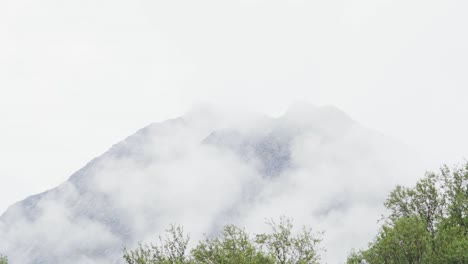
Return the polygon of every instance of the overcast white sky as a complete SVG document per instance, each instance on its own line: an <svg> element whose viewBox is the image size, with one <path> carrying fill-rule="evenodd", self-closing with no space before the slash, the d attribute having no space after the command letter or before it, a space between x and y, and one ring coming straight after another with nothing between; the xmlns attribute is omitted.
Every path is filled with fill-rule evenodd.
<svg viewBox="0 0 468 264"><path fill-rule="evenodd" d="M298 100L337 106L368 127L375 129L434 157L434 165L459 162L468 157L468 15L468 1L403 0L237 1L208 1L92 0L72 1L50 0L1 0L0 5L0 213L14 202L57 185L94 157L99 155L115 143L151 122L160 121L180 115L197 102L209 102L252 109L276 116L284 112L290 103Z"/></svg>

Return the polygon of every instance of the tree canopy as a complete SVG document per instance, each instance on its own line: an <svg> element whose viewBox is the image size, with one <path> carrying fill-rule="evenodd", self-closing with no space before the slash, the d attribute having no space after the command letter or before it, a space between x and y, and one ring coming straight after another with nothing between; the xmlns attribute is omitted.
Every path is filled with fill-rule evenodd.
<svg viewBox="0 0 468 264"><path fill-rule="evenodd" d="M0 264L8 264L8 260L6 256L0 255Z"/></svg>
<svg viewBox="0 0 468 264"><path fill-rule="evenodd" d="M386 207L390 212L375 239L369 245L369 249L356 252L352 252L348 258L348 264L361 263L402 263L468 263L468 164L450 170L446 165L437 173L429 172L411 188L398 186L391 192L385 203Z"/></svg>
<svg viewBox="0 0 468 264"><path fill-rule="evenodd" d="M214 237L207 237L196 245L192 250L188 251L187 247L189 240L189 236L184 234L182 227L174 225L167 229L165 237L159 237L158 245L139 245L137 249L131 250L124 250L124 258L127 264L196 264L200 263L223 264L236 264L240 263L251 264L293 264L297 263L304 264L315 264L320 262L320 245L322 233L313 233L310 228L304 227L298 232L294 232L292 220L283 216L278 223L272 221L268 222L272 232L253 235L234 225L225 226L220 236Z"/></svg>

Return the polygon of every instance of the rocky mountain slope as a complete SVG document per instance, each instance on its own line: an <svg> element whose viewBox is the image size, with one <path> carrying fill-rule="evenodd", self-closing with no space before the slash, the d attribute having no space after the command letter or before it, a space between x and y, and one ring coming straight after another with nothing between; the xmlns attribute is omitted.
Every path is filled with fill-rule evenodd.
<svg viewBox="0 0 468 264"><path fill-rule="evenodd" d="M377 227L376 221L382 211L381 205L386 194L396 183L420 176L406 148L362 126L334 107L318 107L310 105L296 105L280 118L273 118L248 113L230 114L207 107L197 109L179 118L147 126L121 142L74 174L65 182L56 188L28 198L11 206L0 218L0 252L9 256L11 263L37 264L42 263L121 263L122 246L133 246L139 241L150 241L171 223L182 224L195 240L203 235L215 235L223 224L234 223L261 232L266 218L275 218L283 214L294 218L298 225L305 224L326 232L323 246L328 249L323 258L331 264L344 259L351 247L362 246L372 237Z"/></svg>

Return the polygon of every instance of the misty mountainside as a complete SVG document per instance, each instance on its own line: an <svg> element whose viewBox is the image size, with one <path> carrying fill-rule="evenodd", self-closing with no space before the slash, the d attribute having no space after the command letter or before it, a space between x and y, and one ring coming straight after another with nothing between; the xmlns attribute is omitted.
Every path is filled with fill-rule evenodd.
<svg viewBox="0 0 468 264"><path fill-rule="evenodd" d="M122 248L135 246L138 242L151 242L171 223L182 224L194 240L205 235L216 235L223 225L231 223L261 232L266 219L285 215L293 218L298 226L304 224L325 232L323 244L327 250L323 258L330 263L343 262L351 247L365 246L377 229L377 221L382 211L382 203L390 189L397 183L405 183L420 176L414 164L414 159L404 146L360 125L341 111L331 106L320 107L304 104L292 106L282 117L275 118L249 113L230 113L208 107L200 107L178 118L150 125L119 143L75 173L67 181L53 189L27 198L11 206L0 218L0 252L7 255L12 263L34 264L45 263L122 263Z"/></svg>

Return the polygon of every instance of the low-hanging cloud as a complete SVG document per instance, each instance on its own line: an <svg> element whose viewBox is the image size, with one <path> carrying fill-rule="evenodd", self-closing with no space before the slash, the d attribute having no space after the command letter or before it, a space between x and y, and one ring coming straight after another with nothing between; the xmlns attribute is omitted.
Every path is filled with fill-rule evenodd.
<svg viewBox="0 0 468 264"><path fill-rule="evenodd" d="M50 191L27 199L11 207L0 219L0 252L7 254L13 263L121 263L121 246L133 246L140 241L152 242L171 222L183 225L194 241L206 234L215 235L223 224L235 223L255 232L265 231L265 219L285 215L295 219L296 225L306 225L325 232L323 245L327 250L323 259L330 263L343 262L350 248L365 246L377 229L377 220L383 212L382 202L390 189L397 183L408 183L419 177L421 172L415 158L410 155L405 147L361 126L336 108L299 105L290 109L283 117L275 118L252 114L234 114L207 107L198 108L182 117L146 127L115 146L72 176L69 181Z"/></svg>

